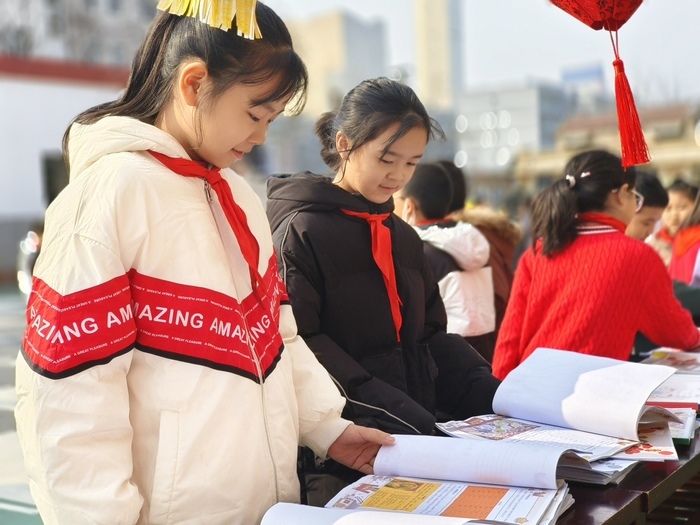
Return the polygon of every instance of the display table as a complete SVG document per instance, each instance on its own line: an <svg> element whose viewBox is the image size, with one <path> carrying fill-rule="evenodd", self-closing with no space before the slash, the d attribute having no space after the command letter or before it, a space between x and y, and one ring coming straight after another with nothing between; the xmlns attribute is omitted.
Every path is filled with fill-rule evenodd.
<svg viewBox="0 0 700 525"><path fill-rule="evenodd" d="M677 447L679 461L653 462L642 462L618 485L601 486L569 482L570 491L575 501L574 505L557 520L557 525L645 525L649 523L658 523L657 514L666 516L672 520L674 511L673 505L668 509L664 509L664 504L682 496L694 499L695 490L700 490L697 484L690 482L700 476L700 438L697 434L691 445Z"/></svg>

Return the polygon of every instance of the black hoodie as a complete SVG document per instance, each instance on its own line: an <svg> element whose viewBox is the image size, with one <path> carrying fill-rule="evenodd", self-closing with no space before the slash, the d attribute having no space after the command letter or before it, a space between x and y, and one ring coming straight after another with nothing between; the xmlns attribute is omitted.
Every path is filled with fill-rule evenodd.
<svg viewBox="0 0 700 525"><path fill-rule="evenodd" d="M436 418L457 419L491 412L492 399L499 382L491 374L489 365L460 336L445 333L446 317L438 287L424 258L422 242L412 227L393 214L393 199L378 205L336 186L326 177L306 172L269 178L267 210L278 255L279 267L287 287L300 334L331 375L347 400L344 416L359 424L397 433L431 433ZM383 223L391 230L393 257L402 316L399 344L397 339L388 296L381 272L373 258L370 225L363 219L346 215L341 210L390 215Z"/></svg>

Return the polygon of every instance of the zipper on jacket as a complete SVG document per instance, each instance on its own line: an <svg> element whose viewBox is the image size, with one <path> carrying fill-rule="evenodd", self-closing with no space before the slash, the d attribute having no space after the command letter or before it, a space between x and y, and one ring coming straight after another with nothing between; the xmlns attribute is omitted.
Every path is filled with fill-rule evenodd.
<svg viewBox="0 0 700 525"><path fill-rule="evenodd" d="M210 203L212 202L211 187L209 183L205 178L204 181L204 188L206 197L208 202Z"/></svg>
<svg viewBox="0 0 700 525"><path fill-rule="evenodd" d="M258 377L260 384L261 399L263 411L263 418L265 429L266 439L274 473L274 481L276 497L276 501L280 502L280 497L278 479L278 470L270 440L270 431L266 406L266 402L265 387L262 369L258 356L253 346L249 344L249 348L255 364ZM244 322L248 334L250 334L250 330L249 330L247 321L244 317Z"/></svg>

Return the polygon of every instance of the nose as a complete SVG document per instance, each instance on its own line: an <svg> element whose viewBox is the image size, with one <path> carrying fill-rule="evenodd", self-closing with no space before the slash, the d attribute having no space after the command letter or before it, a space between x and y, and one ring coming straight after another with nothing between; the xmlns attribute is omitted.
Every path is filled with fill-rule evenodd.
<svg viewBox="0 0 700 525"><path fill-rule="evenodd" d="M388 174L388 178L402 182L406 183L412 176L414 170L414 166L402 165L392 167Z"/></svg>
<svg viewBox="0 0 700 525"><path fill-rule="evenodd" d="M266 135L268 130L268 125L263 125L265 126L260 126L256 127L247 140L251 143L258 146L264 144L266 139Z"/></svg>

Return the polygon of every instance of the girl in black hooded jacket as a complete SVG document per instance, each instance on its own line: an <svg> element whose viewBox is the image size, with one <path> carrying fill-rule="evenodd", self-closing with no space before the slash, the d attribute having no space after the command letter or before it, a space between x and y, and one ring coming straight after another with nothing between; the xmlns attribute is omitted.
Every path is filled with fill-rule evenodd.
<svg viewBox="0 0 700 525"><path fill-rule="evenodd" d="M437 285L425 260L422 242L412 227L393 214L392 195L406 185L430 138L443 133L408 86L383 78L364 81L347 94L337 112L324 114L316 124L316 133L322 144L322 158L335 173L334 179L308 172L269 179L267 209L281 272L286 285L300 334L328 371L347 400L343 415L357 423L395 433L431 434L436 420L460 419L492 412L491 402L499 381L492 376L489 364L459 335L446 333L446 316Z"/></svg>

